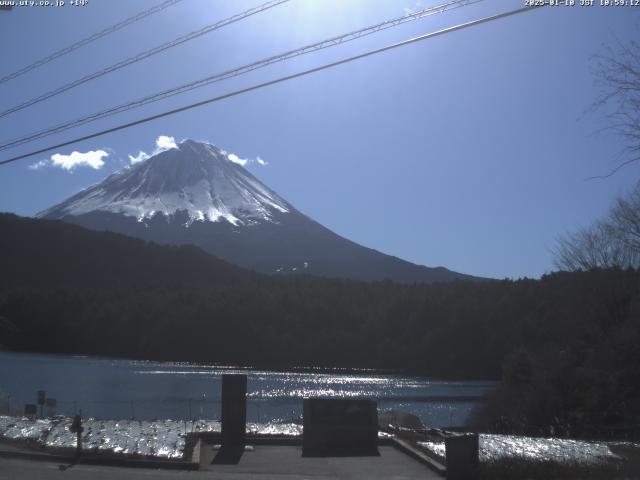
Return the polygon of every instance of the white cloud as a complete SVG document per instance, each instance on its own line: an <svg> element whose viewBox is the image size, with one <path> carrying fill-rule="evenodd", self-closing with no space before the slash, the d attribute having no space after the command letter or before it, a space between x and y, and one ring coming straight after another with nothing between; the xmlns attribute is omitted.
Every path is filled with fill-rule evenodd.
<svg viewBox="0 0 640 480"><path fill-rule="evenodd" d="M268 165L268 162L262 159L261 157L257 156L255 160L253 159L247 159L238 157L235 153L228 153L224 150L223 152L231 162L238 164L242 166L246 166L247 164L251 164L256 163L262 166Z"/></svg>
<svg viewBox="0 0 640 480"><path fill-rule="evenodd" d="M34 163L28 166L29 169L33 170L37 170L46 166L50 163L49 162L48 160L41 160L39 161Z"/></svg>
<svg viewBox="0 0 640 480"><path fill-rule="evenodd" d="M148 154L140 149L137 156L127 155L132 165L143 161L157 154L170 149L174 148L178 148L176 143L174 137L163 135L159 135L155 141L156 147L152 153Z"/></svg>
<svg viewBox="0 0 640 480"><path fill-rule="evenodd" d="M82 152L75 151L68 155L65 155L57 153L51 156L50 160L41 160L27 167L32 170L37 170L44 167L59 167L68 171L73 171L76 167L86 166L97 170L103 167L105 163L103 158L109 156L109 152L102 150L98 150L94 151Z"/></svg>
<svg viewBox="0 0 640 480"><path fill-rule="evenodd" d="M94 169L99 169L104 166L104 162L101 158L109 156L109 153L103 150L99 150L95 151L90 151L83 153L75 151L69 155L55 154L51 157L51 166L57 166L69 171L74 169L79 166L88 166Z"/></svg>
<svg viewBox="0 0 640 480"><path fill-rule="evenodd" d="M139 152L137 156L128 155L129 159L132 164L138 163L145 160L149 158L149 156L146 152L140 151Z"/></svg>
<svg viewBox="0 0 640 480"><path fill-rule="evenodd" d="M156 151L153 153L155 154L160 152L166 150L173 148L178 148L175 142L174 136L172 137L161 135L156 140Z"/></svg>
<svg viewBox="0 0 640 480"><path fill-rule="evenodd" d="M241 159L236 155L232 153L231 153L227 155L227 157L231 162L244 166L248 163L248 159Z"/></svg>

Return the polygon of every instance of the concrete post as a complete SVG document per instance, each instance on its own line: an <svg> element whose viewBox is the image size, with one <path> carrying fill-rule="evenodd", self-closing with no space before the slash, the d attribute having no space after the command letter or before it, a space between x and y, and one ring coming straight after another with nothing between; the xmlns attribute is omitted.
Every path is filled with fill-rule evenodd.
<svg viewBox="0 0 640 480"><path fill-rule="evenodd" d="M479 439L478 434L464 434L447 437L445 440L447 480L469 480L474 478L479 464Z"/></svg>
<svg viewBox="0 0 640 480"><path fill-rule="evenodd" d="M76 449L76 456L80 456L82 451L82 433L84 430L84 426L83 428L82 423L81 410L80 414L75 416L71 426L70 425L70 430L72 433L76 433L77 438Z"/></svg>
<svg viewBox="0 0 640 480"><path fill-rule="evenodd" d="M221 409L222 425L222 447L243 447L246 442L246 413L247 375L226 374L222 376L222 405Z"/></svg>

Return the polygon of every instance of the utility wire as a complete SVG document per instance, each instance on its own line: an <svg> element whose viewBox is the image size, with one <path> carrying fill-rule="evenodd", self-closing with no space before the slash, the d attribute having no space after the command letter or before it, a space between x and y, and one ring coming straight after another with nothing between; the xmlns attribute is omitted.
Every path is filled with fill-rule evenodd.
<svg viewBox="0 0 640 480"><path fill-rule="evenodd" d="M400 47L464 29L540 8L547 5L543 4L535 6L525 7L460 24L373 50L289 75L224 94L168 111L123 124L44 148L0 161L0 165L11 163L28 157L90 139L125 129L178 113L260 89L341 65Z"/></svg>
<svg viewBox="0 0 640 480"><path fill-rule="evenodd" d="M1 112L0 117L1 118L36 104L65 92L73 88L147 58L226 26L289 1L290 0L272 0L263 4L185 35L143 52L76 80Z"/></svg>
<svg viewBox="0 0 640 480"><path fill-rule="evenodd" d="M19 138L10 140L0 146L0 151L15 147L45 137L116 114L136 108L221 81L248 73L261 68L299 56L352 41L365 36L412 21L433 15L484 1L485 0L452 0L445 3L415 12L325 40L263 59L229 70L219 73L166 90L111 108L52 127L35 132Z"/></svg>
<svg viewBox="0 0 640 480"><path fill-rule="evenodd" d="M171 6L183 0L165 0L165 1L151 8L119 22L73 44L52 53L38 60L31 64L0 78L0 84L4 83L25 74L75 50L91 43L151 15L159 12L170 6Z"/></svg>

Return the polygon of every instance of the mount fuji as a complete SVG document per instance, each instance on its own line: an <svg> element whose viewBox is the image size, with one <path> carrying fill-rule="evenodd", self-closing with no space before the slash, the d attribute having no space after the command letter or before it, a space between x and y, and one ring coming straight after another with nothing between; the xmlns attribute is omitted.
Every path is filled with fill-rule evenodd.
<svg viewBox="0 0 640 480"><path fill-rule="evenodd" d="M186 140L173 147L111 175L99 183L36 215L46 219L59 219L98 231L109 230L163 244L194 244L209 253L244 267L267 273L298 273L363 280L381 280L386 278L400 282L444 282L475 277L454 272L442 267L433 268L417 265L357 244L336 234L300 212L291 204L261 182L242 166L230 160L224 151L211 144Z"/></svg>

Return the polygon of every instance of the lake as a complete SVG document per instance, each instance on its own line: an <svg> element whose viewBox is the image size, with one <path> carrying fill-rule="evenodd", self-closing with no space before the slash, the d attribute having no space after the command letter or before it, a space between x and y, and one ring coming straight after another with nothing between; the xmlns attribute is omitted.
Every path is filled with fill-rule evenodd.
<svg viewBox="0 0 640 480"><path fill-rule="evenodd" d="M136 419L141 420L164 419L218 419L220 415L221 376L226 373L245 373L248 377L248 421L262 423L293 420L302 414L302 398L313 397L376 398L379 410L396 409L415 414L429 427L462 426L479 399L495 383L486 381L448 381L394 373L363 370L307 370L275 371L247 368L78 356L69 356L0 352L0 411L14 413L26 403L36 403L36 391L45 389L47 397L56 399L57 403L54 413L72 415L82 408L82 416L103 419Z"/></svg>

